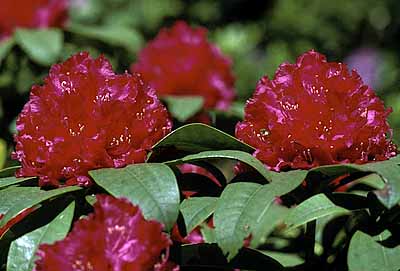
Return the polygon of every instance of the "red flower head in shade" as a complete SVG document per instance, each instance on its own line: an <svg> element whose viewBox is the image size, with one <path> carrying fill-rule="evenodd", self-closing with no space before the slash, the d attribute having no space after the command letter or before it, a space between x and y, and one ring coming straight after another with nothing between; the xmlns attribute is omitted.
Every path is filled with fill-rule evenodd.
<svg viewBox="0 0 400 271"><path fill-rule="evenodd" d="M156 38L151 42L139 53L138 62L131 67L131 70L142 74L144 80L157 90L159 95L171 95L202 96L204 99L204 104L205 108L216 108L224 110L228 108L234 98L234 77L231 71L231 61L226 57L221 54L218 48L208 42L206 29L202 28L192 28L182 21L178 21L171 29L162 29Z"/></svg>
<svg viewBox="0 0 400 271"><path fill-rule="evenodd" d="M68 0L1 0L0 17L0 38L11 35L15 28L19 27L30 28L61 27L64 24L67 17L68 5Z"/></svg>
<svg viewBox="0 0 400 271"><path fill-rule="evenodd" d="M167 235L162 232L163 225L158 222L145 220L139 208L126 200L104 195L99 195L94 206L94 212L86 218L78 220L75 224L73 229L66 238L51 245L47 244L40 245L38 253L39 258L36 262L36 271L58 271L81 270L112 271L118 270L123 271L163 270L162 266L167 265L167 259L161 257L161 253L170 246L171 242Z"/></svg>
<svg viewBox="0 0 400 271"><path fill-rule="evenodd" d="M24 107L17 120L16 150L13 154L13 158L21 162L22 168L17 171L17 176L40 176L40 185L60 185L60 181L66 181L66 185L89 185L91 181L87 175L88 170L106 167L121 167L133 163L144 162L148 151L157 141L170 132L172 124L168 117L168 113L157 97L153 89L145 85L138 74L131 74L115 75L110 64L103 56L93 60L87 53L80 53L73 56L64 63L53 65L43 86L33 86L29 101Z"/></svg>
<svg viewBox="0 0 400 271"><path fill-rule="evenodd" d="M296 64L282 64L278 69L273 80L264 77L259 81L253 97L247 102L244 121L237 124L236 129L236 136L240 139L256 148L255 156L270 168L277 171L284 169L309 168L321 165L341 163L363 163L388 159L396 154L396 147L386 135L392 133L386 119L391 110L385 108L383 103L368 86L364 85L356 71L349 71L344 63L327 62L326 57L312 50L299 57Z"/></svg>

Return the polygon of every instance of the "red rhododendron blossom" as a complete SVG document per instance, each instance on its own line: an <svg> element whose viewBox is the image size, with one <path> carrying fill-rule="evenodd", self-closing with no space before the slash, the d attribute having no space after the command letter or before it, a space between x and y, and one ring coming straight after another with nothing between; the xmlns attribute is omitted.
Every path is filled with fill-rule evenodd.
<svg viewBox="0 0 400 271"><path fill-rule="evenodd" d="M161 253L170 246L171 242L166 234L162 232L163 225L158 222L145 220L139 208L124 199L118 199L104 195L99 195L94 206L94 212L87 217L76 222L73 229L65 239L50 245L45 243L39 247L38 254L39 258L36 262L36 271L59 271L82 270L111 271L132 271L163 270L162 266L167 264L166 258L161 257Z"/></svg>
<svg viewBox="0 0 400 271"><path fill-rule="evenodd" d="M172 125L165 108L158 99L153 89L147 86L137 74L129 74L115 75L110 64L103 56L93 60L87 53L79 53L61 64L53 65L43 86L33 86L29 102L24 107L17 121L16 150L12 157L21 161L22 168L17 171L17 176L40 176L40 185L61 185L60 181L66 181L66 185L89 185L91 181L87 175L88 170L106 167L121 167L133 163L144 162L148 151L157 141L170 132Z"/></svg>
<svg viewBox="0 0 400 271"><path fill-rule="evenodd" d="M1 0L0 17L0 38L11 35L16 27L31 28L61 27L65 22L67 18L68 4L68 0Z"/></svg>
<svg viewBox="0 0 400 271"><path fill-rule="evenodd" d="M326 57L312 50L299 57L296 64L282 64L278 69L273 80L264 77L259 81L254 95L246 104L244 121L237 124L236 129L236 136L240 139L256 148L255 156L271 169L278 171L282 169L310 168L321 165L341 163L363 163L388 159L396 154L396 147L386 135L392 133L387 121L387 117L392 110L385 108L383 103L375 94L373 90L364 84L356 71L349 71L344 63L327 62Z"/></svg>
<svg viewBox="0 0 400 271"><path fill-rule="evenodd" d="M147 82L158 91L159 95L165 95L202 96L204 99L204 104L205 108L216 108L224 110L228 108L234 98L234 77L231 70L231 61L227 57L223 56L217 47L207 41L207 30L201 27L195 28L190 27L184 22L178 21L171 29L162 29L156 38L152 41L139 53L138 62L131 67L132 71L141 73L145 81Z"/></svg>

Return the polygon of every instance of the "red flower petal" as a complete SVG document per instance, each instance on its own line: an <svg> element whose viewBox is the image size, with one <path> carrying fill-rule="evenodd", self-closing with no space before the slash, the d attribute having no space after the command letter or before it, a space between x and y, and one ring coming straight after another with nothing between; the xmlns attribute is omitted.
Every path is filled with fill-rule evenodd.
<svg viewBox="0 0 400 271"><path fill-rule="evenodd" d="M193 95L202 96L205 100L205 108L210 108L227 109L234 98L234 77L231 71L231 61L220 53L219 49L214 45L208 42L206 29L200 27L196 28L192 28L182 21L178 21L169 29L162 29L155 39L148 44L139 54L138 61L136 64L132 65L131 70L142 74L145 81L157 90L160 95Z"/></svg>
<svg viewBox="0 0 400 271"><path fill-rule="evenodd" d="M387 121L387 117L392 110L385 109L383 103L368 86L364 85L356 71L349 71L344 63L327 62L325 56L311 50L299 57L296 64L282 64L277 71L273 80L264 77L259 81L254 95L247 103L245 110L245 120L236 125L236 136L240 139L256 148L255 156L262 161L270 168L274 170L301 168L305 169L321 165L352 162L353 163L363 163L388 159L396 154L396 146L385 136L392 133Z"/></svg>
<svg viewBox="0 0 400 271"><path fill-rule="evenodd" d="M1 0L0 19L0 38L8 36L12 34L15 28L19 27L30 28L60 27L64 24L67 18L68 4L68 0Z"/></svg>
<svg viewBox="0 0 400 271"><path fill-rule="evenodd" d="M66 181L67 185L79 184L84 186L89 185L91 181L87 174L88 170L105 167L122 167L128 164L144 162L147 152L157 141L170 132L172 124L168 117L168 113L157 97L153 89L144 84L139 75L126 73L122 75L115 75L110 64L103 56L93 60L87 53L79 53L63 63L53 65L43 86L33 86L29 102L25 106L18 118L17 123L16 150L12 157L21 162L22 168L17 171L17 176L40 176L40 185L60 185L60 181Z"/></svg>
<svg viewBox="0 0 400 271"><path fill-rule="evenodd" d="M135 271L152 270L156 266L160 268L168 263L165 259L160 263L162 251L168 248L171 242L167 236L162 231L162 224L156 221L149 221L145 220L139 208L126 200L114 198L110 196L99 195L94 206L94 213L83 219L78 220L75 224L73 229L66 238L51 245L45 244L40 246L38 254L40 258L36 262L36 271L58 271L81 270L112 271L116 270L127 271Z"/></svg>

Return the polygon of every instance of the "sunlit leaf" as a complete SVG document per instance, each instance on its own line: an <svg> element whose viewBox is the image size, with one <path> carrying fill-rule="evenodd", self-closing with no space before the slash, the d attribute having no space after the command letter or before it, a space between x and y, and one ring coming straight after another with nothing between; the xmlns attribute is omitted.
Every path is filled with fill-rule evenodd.
<svg viewBox="0 0 400 271"><path fill-rule="evenodd" d="M203 107L204 99L200 96L165 96L161 98L166 102L169 111L174 118L181 122L185 122L186 121L200 111Z"/></svg>
<svg viewBox="0 0 400 271"><path fill-rule="evenodd" d="M309 222L325 216L332 215L348 214L350 211L344 208L340 207L336 205L331 201L323 194L318 194L304 201L296 207L291 210L288 216L285 221L288 227L291 228L297 227L305 224Z"/></svg>
<svg viewBox="0 0 400 271"><path fill-rule="evenodd" d="M191 153L195 153L203 151L218 150L238 150L251 153L254 152L254 148L217 129L207 125L198 123L192 123L178 128L158 142L153 148L155 150L165 148L173 148L180 151Z"/></svg>
<svg viewBox="0 0 400 271"><path fill-rule="evenodd" d="M22 236L12 242L9 250L7 264L7 271L32 271L34 267L34 263L37 257L36 254L40 244L50 244L62 239L66 236L70 228L74 213L75 204L72 203L52 221L48 224Z"/></svg>
<svg viewBox="0 0 400 271"><path fill-rule="evenodd" d="M35 205L52 198L68 193L80 190L83 188L76 186L72 186L55 189L47 191L42 190L38 187L18 187L12 186L7 188L0 191L0 213L5 215L0 221L0 228L4 226L7 222L19 214L23 211L34 206Z"/></svg>
<svg viewBox="0 0 400 271"><path fill-rule="evenodd" d="M120 169L108 168L91 171L89 173L97 184L103 188L112 195L116 197L124 197L128 199L133 203L139 205L144 215L148 219L155 219L161 222L165 225L167 230L171 229L177 219L179 211L179 204L180 196L178 187L174 173L169 167L163 164L149 163L144 164L134 164Z"/></svg>
<svg viewBox="0 0 400 271"><path fill-rule="evenodd" d="M181 203L180 208L185 221L186 227L187 232L190 232L204 221L215 211L217 200L217 198L209 197L191 197L193 198L186 199Z"/></svg>
<svg viewBox="0 0 400 271"><path fill-rule="evenodd" d="M288 185L292 180L288 179L286 181L278 182L274 182L264 185L253 183L236 183L230 184L226 187L217 203L217 207L214 213L214 223L216 231L216 237L218 245L220 246L224 253L228 254L228 259L232 259L243 245L243 240L251 235L249 234L254 234L255 238L251 243L252 246L258 246L263 238L267 236L278 222L283 220L287 213L287 209L283 207L281 208L275 208L273 203L276 198L291 191L292 186Z"/></svg>
<svg viewBox="0 0 400 271"><path fill-rule="evenodd" d="M348 266L350 271L362 271L366 270L371 271L398 271L400 267L400 247L398 244L396 247L392 248L385 247L378 243L370 236L358 230L353 236L350 243L347 260L348 260ZM380 235L378 239L382 240L384 236Z"/></svg>
<svg viewBox="0 0 400 271"><path fill-rule="evenodd" d="M67 28L70 32L101 41L111 45L118 46L122 47L128 51L128 52L135 53L141 48L144 42L142 35L133 28L128 27L123 25L117 25L93 26L78 24L70 24L68 28Z"/></svg>
<svg viewBox="0 0 400 271"><path fill-rule="evenodd" d="M56 62L61 54L63 42L63 32L58 29L17 29L14 34L16 42L34 62L46 66L50 65Z"/></svg>
<svg viewBox="0 0 400 271"><path fill-rule="evenodd" d="M19 178L13 177L6 177L4 178L0 178L0 189L2 189L8 186L16 184L29 180L36 178L34 177Z"/></svg>

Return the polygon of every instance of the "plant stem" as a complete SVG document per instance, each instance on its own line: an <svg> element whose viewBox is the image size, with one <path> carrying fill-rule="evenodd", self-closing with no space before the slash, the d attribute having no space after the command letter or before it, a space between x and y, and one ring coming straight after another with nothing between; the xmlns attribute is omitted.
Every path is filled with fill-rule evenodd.
<svg viewBox="0 0 400 271"><path fill-rule="evenodd" d="M306 256L305 258L307 270L313 270L313 265L315 257L314 253L315 243L316 224L316 220L315 220L308 222L306 225L305 239L306 243Z"/></svg>

